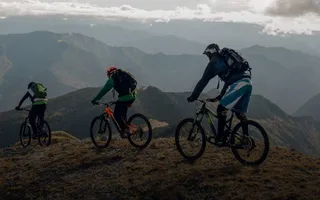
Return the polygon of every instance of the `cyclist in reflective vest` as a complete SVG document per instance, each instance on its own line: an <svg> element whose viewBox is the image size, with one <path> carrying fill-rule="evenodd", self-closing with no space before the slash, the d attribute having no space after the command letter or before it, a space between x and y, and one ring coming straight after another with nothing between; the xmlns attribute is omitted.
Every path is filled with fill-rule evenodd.
<svg viewBox="0 0 320 200"><path fill-rule="evenodd" d="M29 120L32 127L33 133L33 138L37 137L36 136L36 124L35 120L38 115L40 122L40 129L43 133L44 117L44 115L46 110L47 102L48 102L46 90L48 90L42 84L33 82L28 83L28 90L20 101L18 107L17 105L16 110L20 110L20 108L24 101L28 98L30 98L32 105L31 111L29 113Z"/></svg>

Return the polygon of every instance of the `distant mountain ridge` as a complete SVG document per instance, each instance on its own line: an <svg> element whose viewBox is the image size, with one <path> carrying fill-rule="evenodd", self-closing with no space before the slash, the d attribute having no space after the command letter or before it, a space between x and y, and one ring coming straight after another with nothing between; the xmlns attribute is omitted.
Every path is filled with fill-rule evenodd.
<svg viewBox="0 0 320 200"><path fill-rule="evenodd" d="M161 54L149 55L135 48L111 47L95 39L78 34L59 34L42 31L38 31L26 34L13 34L0 36L0 44L6 47L6 57L10 66L3 62L0 63L0 70L6 70L6 73L1 74L0 91L2 98L0 106L0 110L6 110L12 108L19 100L26 90L25 88L29 81L33 80L44 83L48 88L50 98L85 87L103 85L107 78L104 71L109 65L115 65L127 69L135 75L141 85L148 85L154 83L163 88L172 88L172 78L177 76L173 73L169 73L168 76L172 74L171 83L163 81L163 76L156 76L159 72L163 74L169 66L178 61L175 67L185 66L185 72L191 71L190 66L201 63L204 58L193 56L180 55L181 59L176 59L175 56L168 56ZM159 63L157 60L170 63L171 64ZM182 89L189 88L182 85ZM11 91L17 91L12 94ZM156 65L159 66L157 71ZM12 102L13 98L16 102Z"/></svg>
<svg viewBox="0 0 320 200"><path fill-rule="evenodd" d="M304 104L295 112L295 116L309 116L316 120L320 122L320 94L317 95L313 97Z"/></svg>
<svg viewBox="0 0 320 200"><path fill-rule="evenodd" d="M0 84L0 93L2 97L0 105L0 110L9 109L15 105L26 91L28 82L33 81L42 82L48 89L49 93L49 97L53 97L58 96L82 87L93 86L97 86L103 84L104 75L99 72L102 66L92 53L80 49L71 44L66 43L59 40L60 35L46 32L35 32L27 34L12 34L4 36L0 36L0 44L6 47L6 51L4 56L10 64L5 73L1 77L2 81ZM4 68L3 62L0 62L0 69Z"/></svg>
<svg viewBox="0 0 320 200"><path fill-rule="evenodd" d="M171 55L160 53L148 54L134 47L112 47L94 38L75 33L61 34L44 31L39 31L26 34L12 34L0 36L0 45L6 45L6 57L11 65L0 63L0 70L6 69L6 73L0 76L0 94L2 98L0 102L0 111L7 110L15 106L23 94L27 83L32 80L42 82L47 85L50 97L58 96L85 87L94 87L103 85L107 78L104 71L109 65L116 65L121 68L127 69L135 75L140 85L144 86L153 85L162 90L168 92L192 91L207 65L208 59L203 55L191 55L187 54ZM240 51L248 60L252 66L254 88L252 93L264 96L279 105L286 113L292 114L305 102L320 91L320 87L313 77L318 73L316 67L308 67L305 73L299 73L304 60L314 66L318 61L317 57L307 55L300 52L280 49L279 55L284 54L298 57L302 61L296 66L291 66L289 61L282 62L280 58L273 55L274 49L255 46ZM204 92L216 87L216 78L209 82ZM289 102L285 99L295 99Z"/></svg>
<svg viewBox="0 0 320 200"><path fill-rule="evenodd" d="M289 116L278 107L262 96L253 94L249 109L248 116L258 121L267 131L272 145L278 145L296 149L302 152L313 155L320 155L320 130L318 125L310 118L297 118ZM50 100L47 111L46 118L50 123L53 130L62 130L68 132L81 139L89 137L89 127L92 119L103 111L103 107L90 105L91 99L100 90L97 88L84 88ZM138 93L138 98L129 111L129 115L138 112L142 113L149 118L168 123L168 127L158 128L154 130L154 137L172 137L177 124L182 119L188 117L194 117L196 109L196 104L188 103L186 99L191 94L188 92L178 93L164 92L154 87L148 87ZM0 136L7 139L0 141L0 146L4 147L19 140L19 127L26 113L21 113L14 111L0 113ZM103 99L108 100L112 100L112 95L108 94ZM205 94L201 97L212 96L209 94ZM215 110L215 105L209 106ZM204 126L207 120L203 120ZM114 135L118 135L114 129Z"/></svg>
<svg viewBox="0 0 320 200"><path fill-rule="evenodd" d="M206 46L206 45L196 42L185 39L183 39L173 35L165 35L161 36L155 36L135 41L131 42L125 43L121 46L131 46L139 49L145 52L153 54L158 53L173 54L177 55L184 54L200 55L204 50Z"/></svg>

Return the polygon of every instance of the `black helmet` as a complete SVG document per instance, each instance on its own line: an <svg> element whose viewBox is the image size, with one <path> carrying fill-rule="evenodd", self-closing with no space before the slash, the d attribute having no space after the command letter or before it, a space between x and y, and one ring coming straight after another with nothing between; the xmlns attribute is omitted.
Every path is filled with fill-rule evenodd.
<svg viewBox="0 0 320 200"><path fill-rule="evenodd" d="M218 45L214 43L213 43L209 45L208 45L204 51L203 54L207 55L210 60L212 56L212 55L218 53L219 53L220 49Z"/></svg>
<svg viewBox="0 0 320 200"><path fill-rule="evenodd" d="M29 89L36 83L34 82L30 82L28 85L28 89Z"/></svg>

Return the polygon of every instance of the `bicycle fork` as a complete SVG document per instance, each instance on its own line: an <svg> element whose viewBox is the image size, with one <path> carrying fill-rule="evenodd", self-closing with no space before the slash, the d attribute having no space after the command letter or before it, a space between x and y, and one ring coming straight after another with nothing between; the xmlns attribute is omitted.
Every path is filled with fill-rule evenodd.
<svg viewBox="0 0 320 200"><path fill-rule="evenodd" d="M104 123L104 127L103 125L103 122L106 120L110 120L104 116L101 118L104 119L100 121L99 129L98 133L101 134L105 133L106 128L107 124L108 123Z"/></svg>
<svg viewBox="0 0 320 200"><path fill-rule="evenodd" d="M199 125L203 118L203 116L202 114L199 120L199 114L201 113L196 113L196 115L193 122L192 127L188 135L188 136L187 140L189 141L193 141L196 137L198 130L198 126L196 126L199 122ZM195 134L193 134L194 132L195 127L196 127L196 131Z"/></svg>

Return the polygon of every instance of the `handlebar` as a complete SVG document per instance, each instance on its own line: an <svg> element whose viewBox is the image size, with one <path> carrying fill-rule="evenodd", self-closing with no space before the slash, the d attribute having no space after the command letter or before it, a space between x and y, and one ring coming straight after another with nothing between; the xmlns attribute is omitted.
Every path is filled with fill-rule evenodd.
<svg viewBox="0 0 320 200"><path fill-rule="evenodd" d="M32 111L30 109L22 108L21 108L16 111L29 111L27 112Z"/></svg>
<svg viewBox="0 0 320 200"><path fill-rule="evenodd" d="M104 105L108 107L117 103L117 101L104 102L100 101L96 103L98 103L98 105Z"/></svg>
<svg viewBox="0 0 320 200"><path fill-rule="evenodd" d="M196 100L202 103L210 102L214 103L219 101L216 99L198 99Z"/></svg>

